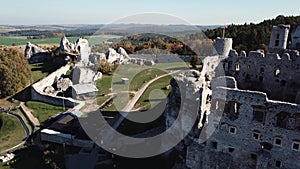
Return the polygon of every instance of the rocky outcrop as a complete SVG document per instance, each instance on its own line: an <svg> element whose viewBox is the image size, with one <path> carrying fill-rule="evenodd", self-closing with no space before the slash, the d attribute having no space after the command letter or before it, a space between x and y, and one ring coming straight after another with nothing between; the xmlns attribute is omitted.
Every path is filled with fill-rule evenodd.
<svg viewBox="0 0 300 169"><path fill-rule="evenodd" d="M33 56L40 53L44 53L48 51L44 50L41 48L35 45L30 43L31 42L28 42L25 49L25 56L28 60L29 59Z"/></svg>
<svg viewBox="0 0 300 169"><path fill-rule="evenodd" d="M106 54L106 58L109 63L113 63L117 62L123 64L121 63L125 63L130 59L128 55L124 49L120 47L118 48L118 52L112 48L109 48Z"/></svg>
<svg viewBox="0 0 300 169"><path fill-rule="evenodd" d="M115 63L113 62L119 61L117 60L121 57L120 56L113 48L109 48L106 54L107 61L110 63Z"/></svg>
<svg viewBox="0 0 300 169"><path fill-rule="evenodd" d="M121 47L118 48L118 52L121 56L122 54L125 58L129 58L129 57L125 49Z"/></svg>
<svg viewBox="0 0 300 169"><path fill-rule="evenodd" d="M51 57L48 51L45 50L35 45L30 43L29 41L26 45L24 54L29 63L35 63L43 61Z"/></svg>
<svg viewBox="0 0 300 169"><path fill-rule="evenodd" d="M62 78L64 77L60 78L56 81L56 84L57 90L64 91L66 91L68 87L72 86L72 81L68 78Z"/></svg>
<svg viewBox="0 0 300 169"><path fill-rule="evenodd" d="M67 52L70 52L75 50L75 44L74 44L70 42L69 41L64 35L61 39L60 44L60 50Z"/></svg>

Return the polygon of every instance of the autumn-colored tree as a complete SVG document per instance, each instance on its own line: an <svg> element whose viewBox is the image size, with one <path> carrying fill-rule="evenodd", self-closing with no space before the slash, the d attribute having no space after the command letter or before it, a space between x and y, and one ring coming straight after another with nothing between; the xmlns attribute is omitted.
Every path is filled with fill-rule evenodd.
<svg viewBox="0 0 300 169"><path fill-rule="evenodd" d="M27 61L21 52L16 49L3 49L5 50L0 50L0 96L2 97L9 96L14 94L18 91L22 89L29 84L30 84L31 77L31 73L29 65Z"/></svg>
<svg viewBox="0 0 300 169"><path fill-rule="evenodd" d="M104 74L111 74L113 70L113 68L111 64L104 59L103 58L100 62L99 64L98 62L98 71L99 71Z"/></svg>
<svg viewBox="0 0 300 169"><path fill-rule="evenodd" d="M200 70L201 68L202 63L199 57L197 56L192 56L191 59L190 63L193 69Z"/></svg>

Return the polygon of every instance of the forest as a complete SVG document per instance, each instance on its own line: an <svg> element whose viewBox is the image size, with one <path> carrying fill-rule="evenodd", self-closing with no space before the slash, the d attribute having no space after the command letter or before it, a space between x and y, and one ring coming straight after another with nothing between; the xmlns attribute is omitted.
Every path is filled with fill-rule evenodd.
<svg viewBox="0 0 300 169"><path fill-rule="evenodd" d="M262 22L257 24L251 23L250 24L246 23L242 25L234 25L236 24L228 25L225 29L225 37L228 37L233 38L233 46L238 52L241 50L249 51L253 50L262 49L266 51L269 40L272 27L280 24L291 25L291 27L290 31L292 31L300 22L300 16L284 16L280 15L273 19L265 20ZM224 27L220 27L218 28L204 31L205 35L210 39L214 39L218 37L222 37ZM289 42L291 39L291 37L289 37Z"/></svg>

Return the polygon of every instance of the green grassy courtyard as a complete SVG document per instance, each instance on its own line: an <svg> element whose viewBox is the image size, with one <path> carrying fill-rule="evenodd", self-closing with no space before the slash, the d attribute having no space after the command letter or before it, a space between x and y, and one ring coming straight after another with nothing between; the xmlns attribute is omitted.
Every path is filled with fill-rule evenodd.
<svg viewBox="0 0 300 169"><path fill-rule="evenodd" d="M63 112L68 109L67 107L63 108L62 106L56 106L49 104L40 102L32 101L28 101L27 103L26 101L26 106L33 111L33 115L41 122L43 122L48 119L48 118L57 114L61 112Z"/></svg>

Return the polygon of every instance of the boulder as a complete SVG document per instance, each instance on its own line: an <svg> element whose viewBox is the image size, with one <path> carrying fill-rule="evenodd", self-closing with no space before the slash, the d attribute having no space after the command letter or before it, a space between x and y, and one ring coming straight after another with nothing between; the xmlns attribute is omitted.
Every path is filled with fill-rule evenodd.
<svg viewBox="0 0 300 169"><path fill-rule="evenodd" d="M70 87L72 85L72 81L68 78L59 78L57 82L56 83L57 89L62 91L66 91L68 87Z"/></svg>
<svg viewBox="0 0 300 169"><path fill-rule="evenodd" d="M89 56L89 61L93 64L98 64L101 60L105 59L106 61L106 55L103 53L94 53Z"/></svg>

